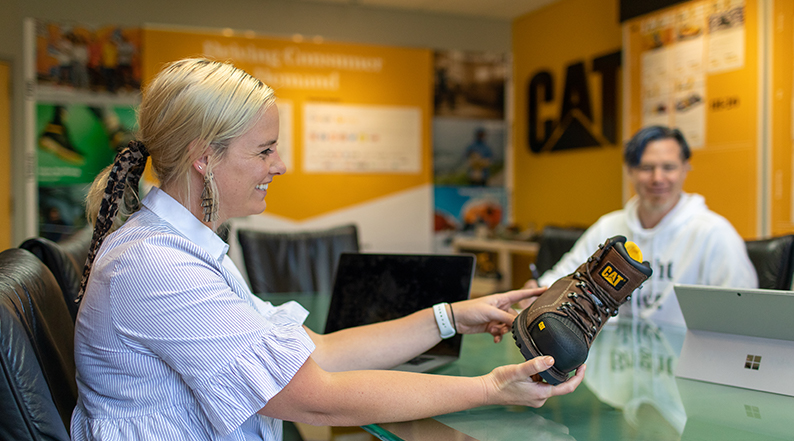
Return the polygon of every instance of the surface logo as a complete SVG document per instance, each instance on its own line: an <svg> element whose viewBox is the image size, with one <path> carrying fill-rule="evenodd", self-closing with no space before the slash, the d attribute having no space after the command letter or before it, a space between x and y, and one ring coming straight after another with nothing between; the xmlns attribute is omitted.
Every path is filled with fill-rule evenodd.
<svg viewBox="0 0 794 441"><path fill-rule="evenodd" d="M607 263L600 273L601 277L605 280L617 290L619 290L624 286L627 281L627 279L624 275L614 268L611 264Z"/></svg>
<svg viewBox="0 0 794 441"><path fill-rule="evenodd" d="M745 369L755 370L759 370L761 360L761 356L759 355L752 355L748 354L744 365Z"/></svg>
<svg viewBox="0 0 794 441"><path fill-rule="evenodd" d="M552 71L542 70L534 74L529 80L527 101L528 144L530 151L535 153L612 145L618 143L618 99L619 71L621 64L621 50L594 58L589 73L585 61L574 61L565 68L565 80L561 99L555 97L556 84ZM590 74L600 79L600 101L600 115L594 115L592 103L597 96L591 92L589 85L594 83L589 79ZM552 119L541 120L544 109L558 104L560 110L559 117L556 121ZM600 120L600 128L596 122Z"/></svg>
<svg viewBox="0 0 794 441"><path fill-rule="evenodd" d="M545 325L543 321L540 321L538 325L539 330L542 331L545 329Z"/></svg>
<svg viewBox="0 0 794 441"><path fill-rule="evenodd" d="M744 407L745 407L746 415L753 418L758 419L762 419L760 414L760 410L757 406L753 406L745 404Z"/></svg>

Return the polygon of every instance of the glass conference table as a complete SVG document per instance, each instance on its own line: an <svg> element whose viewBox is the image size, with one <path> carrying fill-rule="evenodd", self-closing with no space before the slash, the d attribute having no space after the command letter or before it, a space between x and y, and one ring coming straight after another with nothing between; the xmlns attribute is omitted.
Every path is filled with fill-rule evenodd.
<svg viewBox="0 0 794 441"><path fill-rule="evenodd" d="M511 440L583 441L588 440L794 440L794 397L767 393L679 378L674 375L676 362L684 340L685 328L660 328L646 321L627 320L616 323L609 322L595 341L588 358L585 380L573 394L551 398L540 409L518 406L489 406L415 421L364 426L365 430L382 440ZM500 344L494 344L490 335L464 335L461 359L432 372L438 374L468 376L483 375L499 365L522 362L523 358L508 333ZM261 296L277 305L293 298L311 312L306 324L312 330L323 332L330 295L281 294Z"/></svg>

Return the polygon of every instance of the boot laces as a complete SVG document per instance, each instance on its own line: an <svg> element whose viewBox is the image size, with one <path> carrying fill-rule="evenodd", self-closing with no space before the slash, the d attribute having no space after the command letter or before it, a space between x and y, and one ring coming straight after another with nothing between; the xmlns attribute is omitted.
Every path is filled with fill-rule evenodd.
<svg viewBox="0 0 794 441"><path fill-rule="evenodd" d="M581 290L582 294L571 291L567 296L571 301L563 302L557 309L565 313L583 332L591 344L606 317L617 316L619 305L605 290L595 283L591 273L591 268L598 264L607 250L603 245L599 246L603 251L596 257L592 256L588 258L585 275L577 270L572 276L577 280L576 287ZM593 315L588 309L583 306L582 302L589 302L598 315ZM589 323L585 323L585 316Z"/></svg>

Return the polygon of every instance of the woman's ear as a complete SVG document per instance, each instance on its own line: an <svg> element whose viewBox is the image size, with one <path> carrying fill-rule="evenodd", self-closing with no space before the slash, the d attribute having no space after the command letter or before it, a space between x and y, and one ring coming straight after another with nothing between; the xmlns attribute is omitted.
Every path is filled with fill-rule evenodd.
<svg viewBox="0 0 794 441"><path fill-rule="evenodd" d="M206 172L207 168L208 157L205 155L195 160L193 164L194 169L201 175L203 176Z"/></svg>
<svg viewBox="0 0 794 441"><path fill-rule="evenodd" d="M206 173L209 156L209 149L206 149L192 164L193 168L202 176ZM192 141L189 146L189 152L197 148L198 148L198 141Z"/></svg>

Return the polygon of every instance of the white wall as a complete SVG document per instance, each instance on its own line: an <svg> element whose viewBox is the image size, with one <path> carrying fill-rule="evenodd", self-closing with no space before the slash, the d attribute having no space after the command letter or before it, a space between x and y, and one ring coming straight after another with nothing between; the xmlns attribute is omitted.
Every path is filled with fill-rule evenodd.
<svg viewBox="0 0 794 441"><path fill-rule="evenodd" d="M485 19L378 9L352 5L338 5L295 0L226 0L222 2L211 0L136 0L132 1L104 0L0 0L0 59L11 62L13 68L12 163L15 202L14 225L21 225L23 221L20 198L22 178L27 166L33 166L22 156L22 115L24 88L22 77L22 20L27 17L58 21L71 21L98 25L117 24L125 26L140 26L149 23L194 27L252 30L263 35L288 36L298 33L308 36L319 35L330 41L438 49L457 49L471 51L509 52L511 39L510 21L505 20ZM19 228L12 228L13 245L20 244L25 238Z"/></svg>

